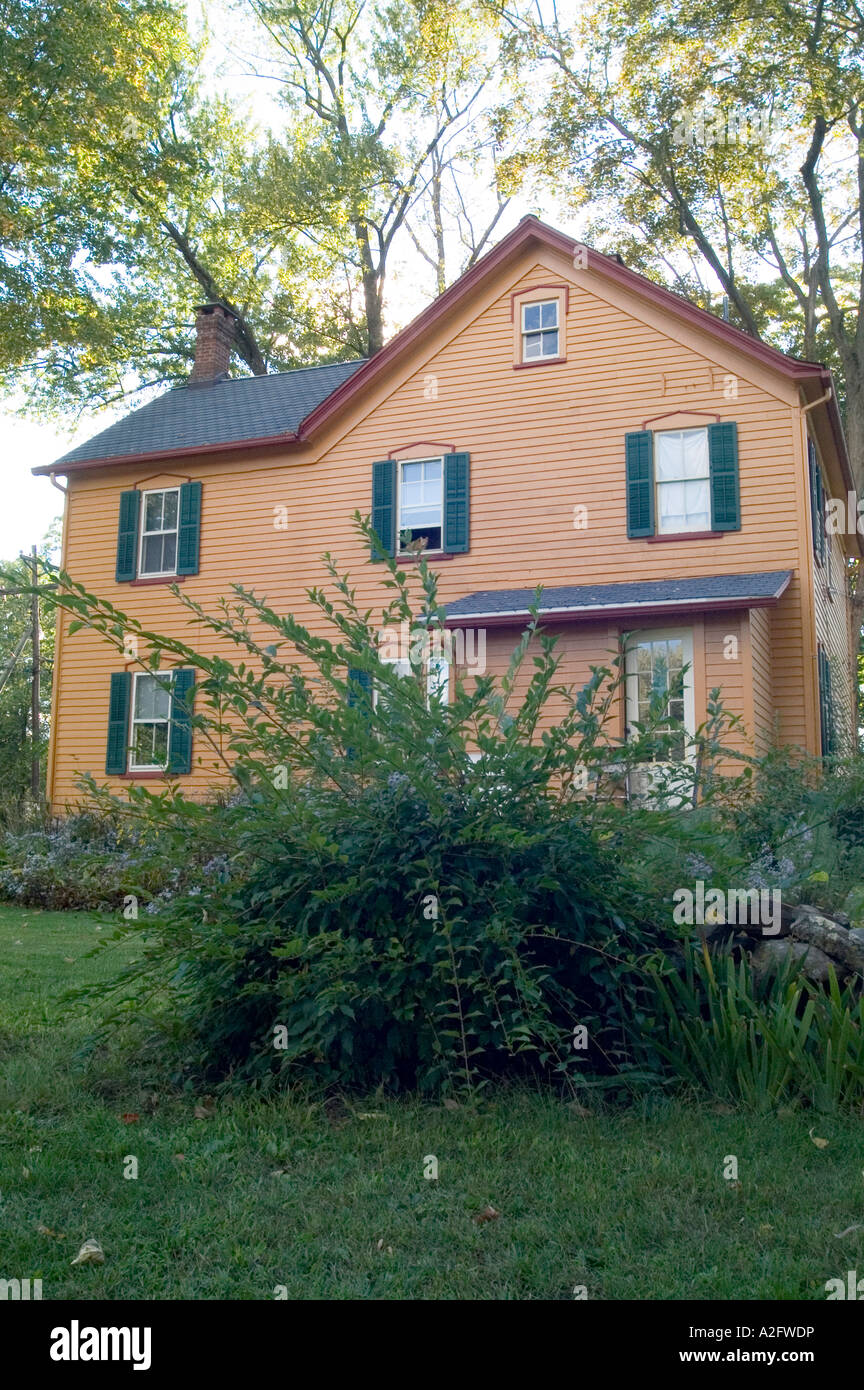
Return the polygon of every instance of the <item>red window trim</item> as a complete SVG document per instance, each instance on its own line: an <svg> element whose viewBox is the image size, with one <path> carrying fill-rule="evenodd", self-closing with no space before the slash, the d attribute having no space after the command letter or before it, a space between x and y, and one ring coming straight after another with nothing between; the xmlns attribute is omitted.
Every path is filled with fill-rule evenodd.
<svg viewBox="0 0 864 1390"><path fill-rule="evenodd" d="M413 449L423 446L442 451L444 455L457 452L455 446L427 440L421 440L393 447L388 453L387 458L397 462L428 461L423 459L396 459L396 455L407 449Z"/></svg>
<svg viewBox="0 0 864 1390"><path fill-rule="evenodd" d="M128 582L130 586L137 587L165 584L181 583L185 581L187 576L183 575L177 575L159 576L141 578L137 578Z"/></svg>
<svg viewBox="0 0 864 1390"><path fill-rule="evenodd" d="M431 563L453 560L468 552L442 552L426 555L427 560ZM401 554L395 557L397 564L408 564L416 562L415 557ZM425 555L425 551L420 553Z"/></svg>
<svg viewBox="0 0 864 1390"><path fill-rule="evenodd" d="M514 362L512 365L514 370L567 363L567 356L562 357L560 356L553 358L540 358L527 361Z"/></svg>
<svg viewBox="0 0 864 1390"><path fill-rule="evenodd" d="M517 299L521 300L527 297L532 296L539 290L554 290L559 292L563 291L565 317L569 310L569 301L570 285L564 282L535 285L528 286L521 290L510 293L510 316L511 322L515 322L515 304Z"/></svg>
<svg viewBox="0 0 864 1390"><path fill-rule="evenodd" d="M702 532L690 532L657 534L643 538L650 543L663 543L667 542L712 539L722 538L728 533L724 531L704 531Z"/></svg>

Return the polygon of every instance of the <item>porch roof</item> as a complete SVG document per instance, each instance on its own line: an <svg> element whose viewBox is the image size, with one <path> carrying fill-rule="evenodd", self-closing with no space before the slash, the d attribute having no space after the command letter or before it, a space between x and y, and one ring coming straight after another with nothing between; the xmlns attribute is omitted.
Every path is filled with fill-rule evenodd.
<svg viewBox="0 0 864 1390"><path fill-rule="evenodd" d="M767 606L777 602L792 580L792 570L753 573L695 576L683 579L642 581L596 585L571 585L542 589L538 602L535 589L526 588L477 591L446 605L446 627L464 627L480 619L487 625L517 625L525 620L536 601L540 616L557 622L595 618L655 616L687 609L706 611Z"/></svg>

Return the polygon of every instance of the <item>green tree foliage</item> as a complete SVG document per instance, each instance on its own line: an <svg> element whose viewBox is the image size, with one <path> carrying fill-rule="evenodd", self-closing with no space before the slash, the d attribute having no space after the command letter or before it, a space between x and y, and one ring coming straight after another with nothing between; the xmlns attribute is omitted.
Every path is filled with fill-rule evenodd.
<svg viewBox="0 0 864 1390"><path fill-rule="evenodd" d="M30 561L20 559L0 565L0 589L13 591L0 594L0 780L0 823L14 825L29 811L35 811L30 793L33 750L31 707L33 671L31 603L33 572ZM44 795L45 762L47 755L54 645L55 607L41 596L40 607L40 733L39 748L41 789ZM40 560L49 560L57 539L50 533L39 549Z"/></svg>
<svg viewBox="0 0 864 1390"><path fill-rule="evenodd" d="M478 104L492 74L495 50L489 44L492 27L478 6L454 4L452 0L414 0L372 7L359 0L291 0L247 0L270 40L268 72L280 83L281 98L292 119L293 137L302 141L309 158L310 222L322 236L338 226L354 240L353 261L362 286L368 353L378 352L384 343L384 288L389 254L413 206L433 186L442 166L452 167L455 151L477 143L469 128L479 120ZM271 146L272 189L278 207L288 151ZM443 252L439 240L434 261L441 283Z"/></svg>
<svg viewBox="0 0 864 1390"><path fill-rule="evenodd" d="M169 109L172 82L189 57L182 12L171 0L130 0L126 3L41 3L37 0L3 0L0 12L0 370L7 374L23 367L46 366L55 377L64 361L85 362L106 334L104 294L97 269L111 261L112 211L116 197L110 153L129 145L138 124L160 119Z"/></svg>
<svg viewBox="0 0 864 1390"><path fill-rule="evenodd" d="M226 301L238 316L235 369L256 374L376 352L383 345L384 278L395 238L408 236L407 219L436 186L441 221L441 185L464 153L475 181L485 142L477 133L478 103L490 74L489 23L445 0L430 0L373 11L360 4L243 6L255 42L267 47L258 84L281 94L284 118L277 130L262 130L218 92L204 40L192 44L180 0L137 0L67 6L9 0L0 52L0 84L6 117L0 121L0 381L26 381L29 407L46 411L114 402L130 393L186 378L193 354L193 305L202 300ZM457 208L452 220L469 244L467 260L479 253L502 209L496 200L487 231ZM432 253L440 281L445 251L442 232Z"/></svg>
<svg viewBox="0 0 864 1390"><path fill-rule="evenodd" d="M859 480L864 480L864 278L862 274L862 185L864 170L864 20L858 7L844 3L725 0L709 7L699 0L620 0L584 8L574 24L559 23L553 6L518 5L507 11L513 60L545 78L521 89L539 94L531 109L540 122L537 140L510 163L514 180L534 170L586 214L590 237L717 312L717 287L728 296L732 320L751 334L835 368L846 412L850 450Z"/></svg>

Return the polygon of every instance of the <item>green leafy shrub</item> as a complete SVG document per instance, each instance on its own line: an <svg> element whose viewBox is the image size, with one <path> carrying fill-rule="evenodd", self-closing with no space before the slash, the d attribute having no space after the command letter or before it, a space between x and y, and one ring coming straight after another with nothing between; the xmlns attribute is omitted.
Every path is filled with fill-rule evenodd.
<svg viewBox="0 0 864 1390"><path fill-rule="evenodd" d="M136 822L109 806L103 810L87 810L15 831L8 830L0 836L0 899L51 910L117 911L132 897L144 913L154 913L193 882L199 882L213 856L206 851L206 842L201 838L179 855L175 846L168 852L159 835L158 816Z"/></svg>
<svg viewBox="0 0 864 1390"><path fill-rule="evenodd" d="M349 584L327 563L336 597L309 591L336 640L315 635L243 590L213 618L183 597L195 620L239 645L245 659L235 665L150 632L77 589L66 601L118 646L131 629L155 656L169 651L199 669L194 724L199 738L228 748L238 795L223 807L194 806L175 790L158 798L138 785L122 803L90 783L94 801L156 830L163 853L186 857L202 838L231 865L222 882L195 882L146 925L149 943L141 975L164 986L171 1036L182 1040L185 1061L210 1078L313 1076L351 1086L468 1087L505 1068L537 1067L568 1077L632 1065L625 1028L634 1015L638 957L673 936L653 919L632 852L634 835L662 833L676 812L633 807L626 815L620 793L628 768L665 749L673 733L655 731L666 714L661 706L626 748L608 732L620 677L615 661L596 669L584 690L561 685L555 643L530 623L503 678L458 684L450 704L429 697L422 668L405 677L378 656L378 634L401 624L433 635L441 624L434 577L422 562L411 576L391 562L384 581L394 595L377 622L357 608ZM540 717L552 697L558 701L558 720L545 728ZM588 1048L573 1047L574 1027L587 1029Z"/></svg>

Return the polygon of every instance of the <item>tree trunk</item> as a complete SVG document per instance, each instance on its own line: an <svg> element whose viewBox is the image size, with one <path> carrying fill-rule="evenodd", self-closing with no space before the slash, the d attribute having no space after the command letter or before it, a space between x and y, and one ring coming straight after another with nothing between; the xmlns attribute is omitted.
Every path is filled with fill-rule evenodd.
<svg viewBox="0 0 864 1390"><path fill-rule="evenodd" d="M845 354L844 368L846 379L846 410L845 431L856 490L859 497L864 497L864 364L857 361L857 353Z"/></svg>

